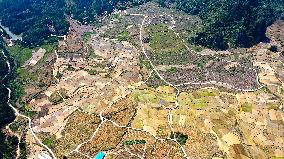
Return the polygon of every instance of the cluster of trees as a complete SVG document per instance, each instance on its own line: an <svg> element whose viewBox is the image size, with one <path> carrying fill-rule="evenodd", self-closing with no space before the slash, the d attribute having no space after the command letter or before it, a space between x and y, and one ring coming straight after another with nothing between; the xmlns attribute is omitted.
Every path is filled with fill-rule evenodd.
<svg viewBox="0 0 284 159"><path fill-rule="evenodd" d="M180 132L175 132L170 134L170 138L172 139L176 138L177 142L178 142L182 145L185 145L188 139L188 135L184 134Z"/></svg>
<svg viewBox="0 0 284 159"><path fill-rule="evenodd" d="M144 140L127 140L126 142L125 140L123 144L126 145L131 145L140 144L144 144L147 142Z"/></svg>
<svg viewBox="0 0 284 159"><path fill-rule="evenodd" d="M55 41L54 37L50 37L51 34L60 35L64 35L68 31L69 25L65 19L64 12L65 12L64 8L65 4L64 0L16 0L10 1L12 0L3 0L0 4L0 14L1 24L8 27L13 33L18 34L22 34L23 40L26 44L34 46L38 45L50 40Z"/></svg>
<svg viewBox="0 0 284 159"><path fill-rule="evenodd" d="M273 22L284 15L284 0L213 0L210 1L206 0L169 0L171 1L162 2L163 4L168 3L174 3L177 9L182 10L190 14L197 15L203 20L203 29L194 37L189 39L190 42L201 45L211 48L224 50L230 47L249 47L261 41L267 40L266 39L265 33L267 26L271 25Z"/></svg>
<svg viewBox="0 0 284 159"><path fill-rule="evenodd" d="M129 7L140 5L146 2L151 1L149 0L67 0L66 3L66 13L73 16L76 19L82 22L87 23L94 22L96 21L96 17L108 13L112 12L115 9L121 9L121 10L125 9Z"/></svg>
<svg viewBox="0 0 284 159"><path fill-rule="evenodd" d="M10 75L6 77L5 80L2 80L4 76L8 73L8 68L6 62L6 60L2 54L0 54L0 98L0 148L0 158L15 158L18 142L19 142L17 137L15 136L8 135L3 131L5 127L15 119L15 116L13 110L9 107L7 103L8 97L8 91L4 85L2 84L8 85L9 81L14 77ZM3 45L3 41L0 37L0 51L5 51L5 53L7 53ZM0 31L0 36L4 35Z"/></svg>
<svg viewBox="0 0 284 159"><path fill-rule="evenodd" d="M86 23L94 23L98 16L108 13L112 12L115 8L124 9L128 7L138 5L146 2L150 0L12 0L2 0L0 3L0 19L3 26L9 27L10 30L17 35L22 34L23 40L24 41L23 45L32 46L40 45L44 43L57 41L56 37L49 35L63 35L67 33L69 26L68 22L66 20L66 15L71 15L75 19L81 22Z"/></svg>
<svg viewBox="0 0 284 159"><path fill-rule="evenodd" d="M19 141L17 137L15 136L10 136L5 134L4 132L0 131L0 158L6 159L11 158L16 158L16 154L17 146Z"/></svg>
<svg viewBox="0 0 284 159"><path fill-rule="evenodd" d="M8 99L8 91L6 87L3 85L8 85L10 81L14 78L14 74L12 73L6 76L6 74L8 73L8 69L6 61L6 59L1 53L0 55L0 70L1 68L0 75L0 96L3 98L0 98L0 130L5 127L8 123L12 122L15 118L15 116L13 110L9 107L7 103ZM9 56L6 49L5 50L3 39L0 37L0 52L1 52L3 51L8 58L9 61L13 61L12 60ZM14 66L11 62L11 67L15 67ZM0 36L3 34L1 33L0 33ZM3 79L5 76L7 77L4 79Z"/></svg>

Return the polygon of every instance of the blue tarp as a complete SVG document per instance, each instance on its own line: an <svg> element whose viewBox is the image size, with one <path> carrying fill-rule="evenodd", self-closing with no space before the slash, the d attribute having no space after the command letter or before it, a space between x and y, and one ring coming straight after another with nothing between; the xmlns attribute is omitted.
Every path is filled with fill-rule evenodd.
<svg viewBox="0 0 284 159"><path fill-rule="evenodd" d="M98 152L96 156L95 155L94 159L104 159L105 155L105 153L103 152Z"/></svg>

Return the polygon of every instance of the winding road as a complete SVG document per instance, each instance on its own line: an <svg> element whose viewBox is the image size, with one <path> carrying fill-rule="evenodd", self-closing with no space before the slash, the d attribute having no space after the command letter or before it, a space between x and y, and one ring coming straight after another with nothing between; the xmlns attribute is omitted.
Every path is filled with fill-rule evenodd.
<svg viewBox="0 0 284 159"><path fill-rule="evenodd" d="M30 131L32 135L39 144L43 147L51 154L54 159L56 158L54 154L50 148L47 147L49 146L44 145L36 135L33 130L32 127L32 119L29 117L19 113L19 111L10 103L11 93L12 93L10 88L5 85L4 85L8 91L8 99L7 103L10 108L12 108L16 116L22 117L28 119L28 126ZM11 66L9 61L7 55L5 55L4 51L1 51L6 61L6 63L8 67L8 71L7 74L1 79L3 80L10 74L11 70Z"/></svg>

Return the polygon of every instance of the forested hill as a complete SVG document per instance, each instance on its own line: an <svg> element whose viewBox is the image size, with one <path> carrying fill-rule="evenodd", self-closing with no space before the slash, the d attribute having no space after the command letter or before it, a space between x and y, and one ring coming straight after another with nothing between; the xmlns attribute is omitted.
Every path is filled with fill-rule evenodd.
<svg viewBox="0 0 284 159"><path fill-rule="evenodd" d="M279 18L283 17L284 7L284 0L12 0L0 0L0 17L2 25L9 27L11 31L17 34L23 34L23 40L28 45L37 45L42 43L56 40L56 38L50 36L51 34L60 35L66 34L68 30L69 25L65 20L65 14L70 15L74 18L84 23L95 23L98 16L112 12L115 8L122 9L139 5L149 1L154 1L165 7L172 7L175 9L182 10L187 13L197 15L201 17L203 21L203 29L196 36L188 40L193 43L216 49L226 49L229 47L248 47L265 39L265 33L266 27Z"/></svg>
<svg viewBox="0 0 284 159"><path fill-rule="evenodd" d="M48 39L51 40L53 39L47 37L52 34L61 35L65 34L68 30L69 24L65 21L64 12L65 12L64 8L65 4L64 0L7 0L3 0L0 4L0 17L2 25L9 27L12 32L16 34L20 34L23 33L23 40L27 43L31 45L36 45L41 43Z"/></svg>
<svg viewBox="0 0 284 159"><path fill-rule="evenodd" d="M56 40L56 38L50 36L51 34L58 35L64 35L68 31L69 25L66 21L65 13L71 15L76 19L82 22L94 22L97 15L101 15L106 12L112 12L115 7L123 9L127 6L137 5L143 3L142 1L114 0L108 1L110 0L0 0L0 17L2 25L9 27L12 32L16 34L23 34L23 41L28 45L37 45L42 43Z"/></svg>
<svg viewBox="0 0 284 159"><path fill-rule="evenodd" d="M96 21L96 17L105 14L109 13L116 9L122 10L127 8L137 6L152 0L65 0L66 4L66 13L73 16L76 19L82 22L87 22L87 23Z"/></svg>
<svg viewBox="0 0 284 159"><path fill-rule="evenodd" d="M266 39L265 34L266 28L270 25L276 20L284 16L284 0L172 0L172 2L175 2L177 8L186 12L190 14L199 15L203 21L203 30L197 34L197 36L189 40L193 43L199 44L208 47L218 49L226 49L229 47L250 47L250 46Z"/></svg>

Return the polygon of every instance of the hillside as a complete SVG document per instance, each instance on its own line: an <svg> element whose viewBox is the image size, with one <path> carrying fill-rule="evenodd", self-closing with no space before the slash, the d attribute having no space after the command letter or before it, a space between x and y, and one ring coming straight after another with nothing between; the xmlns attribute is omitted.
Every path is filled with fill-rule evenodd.
<svg viewBox="0 0 284 159"><path fill-rule="evenodd" d="M23 37L23 41L11 39L4 29L0 29L1 36L0 55L0 96L0 120L0 158L66 159L166 159L272 159L282 159L284 143L284 113L283 109L284 97L284 28L282 1L250 0L217 0L213 1L199 0L161 0L157 1L123 0L54 0L18 0L14 1L0 0L2 24L9 27L11 31Z"/></svg>
<svg viewBox="0 0 284 159"><path fill-rule="evenodd" d="M230 47L248 47L267 39L265 35L266 28L279 18L283 17L284 9L284 4L282 0L268 1L270 0L217 0L213 1L199 0L159 0L158 3L162 6L184 11L189 14L198 15L203 21L202 30L194 37L188 39L191 43L211 48L224 50ZM9 27L12 32L16 34L23 34L23 38L24 44L33 46L47 42L51 42L56 41L57 37L52 35L63 35L67 33L69 26L66 20L66 16L70 16L83 23L98 23L102 16L112 12L114 9L125 9L131 7L138 6L150 0L132 0L128 1L122 0L113 0L109 1L105 0L37 0L33 1L27 0L17 0L13 1L7 0L3 0L0 4L0 17L2 25Z"/></svg>

